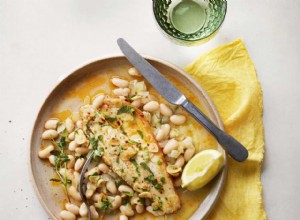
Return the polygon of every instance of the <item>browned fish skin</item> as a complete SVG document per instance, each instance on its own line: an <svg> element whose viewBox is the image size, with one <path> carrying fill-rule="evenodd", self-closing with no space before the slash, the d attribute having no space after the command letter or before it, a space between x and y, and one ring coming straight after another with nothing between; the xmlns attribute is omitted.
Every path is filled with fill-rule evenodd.
<svg viewBox="0 0 300 220"><path fill-rule="evenodd" d="M157 216L174 213L180 208L180 200L174 188L173 183L169 175L166 171L166 163L162 152L153 134L149 124L141 111L128 103L119 99L111 99L105 101L104 105L98 110L102 115L96 119L91 120L91 117L85 117L89 122L89 128L92 132L96 132L100 128L103 136L103 149L104 147L103 158L104 162L112 168L112 170L128 183L135 191L139 193L139 197L147 198L151 199L151 213ZM123 106L128 106L122 108L131 111L124 113L115 112ZM100 118L105 114L107 118ZM101 128L98 126L101 124Z"/></svg>

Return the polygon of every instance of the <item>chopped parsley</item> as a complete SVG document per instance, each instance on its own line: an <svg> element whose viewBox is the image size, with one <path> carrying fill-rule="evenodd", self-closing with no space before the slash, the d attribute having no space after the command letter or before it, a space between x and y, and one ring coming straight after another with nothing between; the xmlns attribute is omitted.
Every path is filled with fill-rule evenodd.
<svg viewBox="0 0 300 220"><path fill-rule="evenodd" d="M140 143L131 139L129 139L128 142L132 144L138 144Z"/></svg>
<svg viewBox="0 0 300 220"><path fill-rule="evenodd" d="M135 94L132 95L127 97L127 100L130 102L134 101L131 99L133 98L137 95Z"/></svg>
<svg viewBox="0 0 300 220"><path fill-rule="evenodd" d="M135 112L134 108L131 107L126 105L124 105L120 107L117 112L117 115L124 113L129 113L133 115L135 114Z"/></svg>
<svg viewBox="0 0 300 220"><path fill-rule="evenodd" d="M66 138L64 137L62 137L61 136L60 141L57 145L58 147L62 149L66 149Z"/></svg>
<svg viewBox="0 0 300 220"><path fill-rule="evenodd" d="M90 136L89 138L90 144L91 145L93 150L96 150L98 146L98 138L97 140L94 136Z"/></svg>
<svg viewBox="0 0 300 220"><path fill-rule="evenodd" d="M162 204L163 206L162 201L160 197L158 197L158 206L157 207L153 207L153 211L157 211L162 210Z"/></svg>
<svg viewBox="0 0 300 220"><path fill-rule="evenodd" d="M165 177L161 177L160 181L163 183L166 183L166 181Z"/></svg>
<svg viewBox="0 0 300 220"><path fill-rule="evenodd" d="M49 180L52 182L58 182L63 184L63 183L60 179L52 178ZM66 179L67 184L72 184L72 181L70 179Z"/></svg>
<svg viewBox="0 0 300 220"><path fill-rule="evenodd" d="M130 160L133 164L135 167L136 171L140 177L140 173L138 164L134 158L130 158Z"/></svg>
<svg viewBox="0 0 300 220"><path fill-rule="evenodd" d="M149 167L145 162L141 162L140 165L152 175L154 175L150 168Z"/></svg>
<svg viewBox="0 0 300 220"><path fill-rule="evenodd" d="M94 156L94 160L96 157L100 157L101 158L102 157L104 152L104 148L103 147L99 147L95 150L94 154L93 158Z"/></svg>
<svg viewBox="0 0 300 220"><path fill-rule="evenodd" d="M112 208L112 205L106 197L105 199L103 199L101 200L102 204L102 205L101 209L103 213L106 213L108 210Z"/></svg>
<svg viewBox="0 0 300 220"><path fill-rule="evenodd" d="M142 205L146 205L146 203L145 198L139 198L138 203L139 201Z"/></svg>
<svg viewBox="0 0 300 220"><path fill-rule="evenodd" d="M116 117L112 117L105 115L104 114L104 118L109 122L113 122L117 121L117 118Z"/></svg>
<svg viewBox="0 0 300 220"><path fill-rule="evenodd" d="M145 178L146 182L147 182L153 185L155 189L160 190L162 190L163 189L161 183L160 185L156 179L155 179L154 175L151 175Z"/></svg>
<svg viewBox="0 0 300 220"><path fill-rule="evenodd" d="M131 196L132 198L133 194L132 192L124 191L121 193L128 195L130 198Z"/></svg>
<svg viewBox="0 0 300 220"><path fill-rule="evenodd" d="M158 165L161 165L162 163L163 162L159 159L157 162Z"/></svg>
<svg viewBox="0 0 300 220"><path fill-rule="evenodd" d="M122 179L118 179L114 182L116 182L116 186L119 187L121 185L126 184L126 182Z"/></svg>
<svg viewBox="0 0 300 220"><path fill-rule="evenodd" d="M60 155L60 151L58 150L52 150L50 153L51 155L58 156Z"/></svg>
<svg viewBox="0 0 300 220"><path fill-rule="evenodd" d="M144 138L144 136L142 131L141 130L137 130L138 133L143 140Z"/></svg>

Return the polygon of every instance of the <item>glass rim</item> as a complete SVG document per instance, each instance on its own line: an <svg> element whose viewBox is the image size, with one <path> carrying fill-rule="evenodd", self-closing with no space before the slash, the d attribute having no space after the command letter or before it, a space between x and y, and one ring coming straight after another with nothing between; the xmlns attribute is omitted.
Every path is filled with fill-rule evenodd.
<svg viewBox="0 0 300 220"><path fill-rule="evenodd" d="M208 35L207 36L196 39L187 39L175 36L172 35L168 33L164 27L158 22L159 16L158 18L155 12L155 8L154 5L156 0L152 0L152 6L153 12L156 22L159 26L164 32L168 36L172 38L174 38L182 41L189 42L194 42L206 39L208 38L217 32L223 24L227 13L227 0L224 0L224 13L222 19L220 23L216 28L214 31L213 31ZM182 32L178 30L179 32L187 35L187 34Z"/></svg>

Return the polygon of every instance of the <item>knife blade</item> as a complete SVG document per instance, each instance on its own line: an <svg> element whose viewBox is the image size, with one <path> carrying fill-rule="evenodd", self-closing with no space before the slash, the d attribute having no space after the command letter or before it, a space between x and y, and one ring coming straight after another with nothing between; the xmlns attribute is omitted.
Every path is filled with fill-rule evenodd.
<svg viewBox="0 0 300 220"><path fill-rule="evenodd" d="M167 101L173 104L178 105L182 107L188 112L213 135L220 144L231 157L237 161L241 162L246 160L248 157L248 150L244 146L231 136L220 129L200 110L189 100L168 80L155 68L140 55L123 39L119 38L117 42L122 52L128 60L146 79Z"/></svg>

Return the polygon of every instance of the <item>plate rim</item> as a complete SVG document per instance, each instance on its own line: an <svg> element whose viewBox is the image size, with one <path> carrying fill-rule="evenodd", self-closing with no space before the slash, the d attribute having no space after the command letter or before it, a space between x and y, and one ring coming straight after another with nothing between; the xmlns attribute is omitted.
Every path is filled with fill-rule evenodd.
<svg viewBox="0 0 300 220"><path fill-rule="evenodd" d="M101 57L91 62L86 63L75 69L68 74L64 74L60 76L55 84L51 86L50 91L44 99L37 112L38 112L35 119L31 130L29 139L30 139L28 151L29 157L29 179L36 195L40 203L50 218L58 220L51 211L46 204L37 186L37 183L33 173L32 152L33 148L34 132L37 126L39 118L46 103L51 96L58 88L61 83L66 80L78 71L86 67L97 63L105 60L114 59L127 58L121 54L111 54L106 56ZM213 188L213 194L215 198L213 201L210 200L206 202L208 196L206 197L190 218L191 219L203 219L207 217L214 207L219 198L225 183L227 175L228 165L228 157L225 151L218 144L218 148L221 149L224 156L225 162L224 168L222 170L217 176L215 181L218 181ZM224 130L223 124L217 109L215 105L212 100L207 93L195 79L181 68L170 62L163 59L151 56L144 54L140 54L148 61L153 61L173 69L181 74L191 82L203 95L208 104L213 112L215 118L217 122L216 126L223 130ZM206 209L200 210L202 204L206 204ZM207 194L210 195L211 193Z"/></svg>

